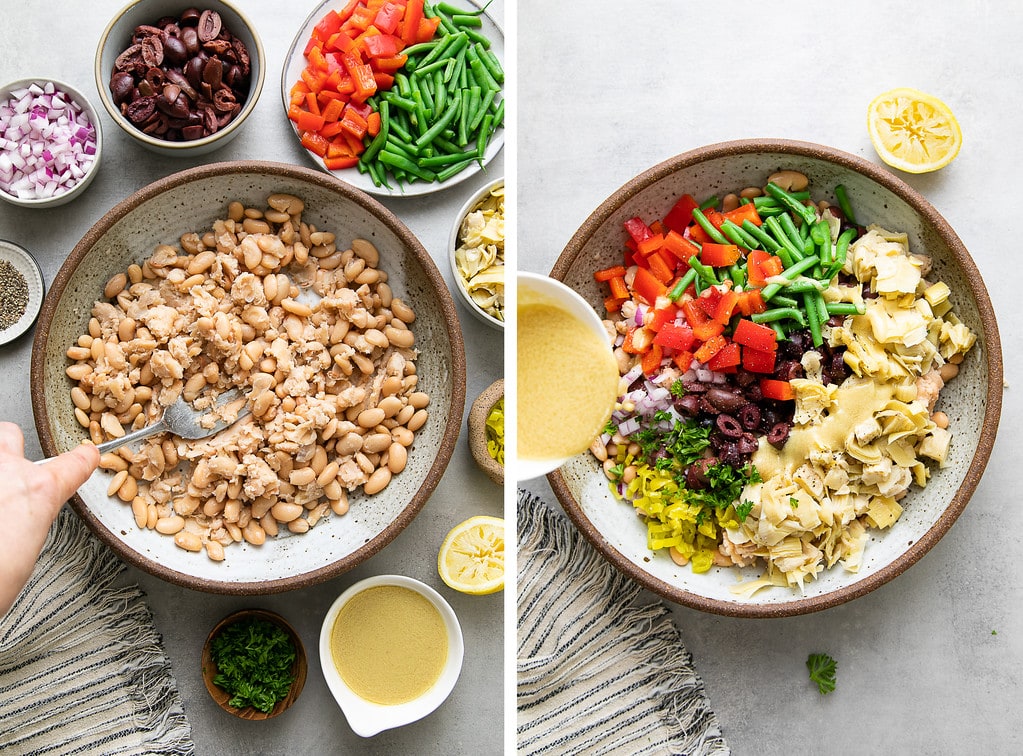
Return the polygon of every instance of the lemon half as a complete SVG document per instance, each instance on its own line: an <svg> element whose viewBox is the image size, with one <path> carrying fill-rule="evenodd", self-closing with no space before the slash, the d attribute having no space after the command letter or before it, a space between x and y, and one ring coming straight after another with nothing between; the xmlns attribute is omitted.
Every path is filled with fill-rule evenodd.
<svg viewBox="0 0 1023 756"><path fill-rule="evenodd" d="M501 591L504 587L504 519L490 516L474 516L454 527L446 536L441 546L438 557L438 571L441 578L450 587L465 594L484 595Z"/></svg>
<svg viewBox="0 0 1023 756"><path fill-rule="evenodd" d="M940 100L928 94L912 88L897 88L884 93L875 98L868 107L867 125L871 141L880 158L890 166L909 173L921 173L934 171L950 163L958 154L962 141L961 129L950 108Z"/></svg>

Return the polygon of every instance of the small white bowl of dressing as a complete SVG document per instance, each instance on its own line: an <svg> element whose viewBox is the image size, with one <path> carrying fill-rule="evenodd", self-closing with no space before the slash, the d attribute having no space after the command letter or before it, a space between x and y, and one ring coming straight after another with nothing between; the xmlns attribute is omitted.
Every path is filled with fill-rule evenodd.
<svg viewBox="0 0 1023 756"><path fill-rule="evenodd" d="M538 274L519 272L517 276L517 380L517 431L515 472L518 480L526 480L550 473L575 456L584 452L601 433L609 418L618 395L619 372L608 333L596 312L579 294L558 280Z"/></svg>
<svg viewBox="0 0 1023 756"><path fill-rule="evenodd" d="M321 627L319 649L321 668L328 687L355 734L366 737L422 719L439 707L451 692L460 674L464 649L460 627L455 613L439 593L420 581L400 575L381 575L362 580L344 591L328 610Z"/></svg>

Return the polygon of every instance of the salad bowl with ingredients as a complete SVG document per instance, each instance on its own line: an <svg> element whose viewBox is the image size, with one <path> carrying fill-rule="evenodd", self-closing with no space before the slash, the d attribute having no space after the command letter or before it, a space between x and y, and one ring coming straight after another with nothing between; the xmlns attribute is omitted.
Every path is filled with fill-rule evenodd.
<svg viewBox="0 0 1023 756"><path fill-rule="evenodd" d="M586 297L603 319L620 371L619 397L608 424L590 449L548 476L569 517L608 560L649 589L679 604L726 615L762 617L802 614L834 606L871 591L909 568L947 532L971 497L987 462L999 420L1002 384L1000 343L990 300L975 264L953 229L921 195L881 167L832 148L785 140L747 140L712 145L672 158L629 181L598 208L573 237L550 273Z"/></svg>

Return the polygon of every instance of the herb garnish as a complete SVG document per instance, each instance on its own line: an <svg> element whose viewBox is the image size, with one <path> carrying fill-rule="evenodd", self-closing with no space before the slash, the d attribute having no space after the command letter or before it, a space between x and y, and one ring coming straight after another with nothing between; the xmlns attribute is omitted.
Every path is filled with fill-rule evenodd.
<svg viewBox="0 0 1023 756"><path fill-rule="evenodd" d="M814 653L809 656L806 662L810 680L818 685L819 692L823 695L832 692L835 688L835 678L837 663L831 656L825 653Z"/></svg>
<svg viewBox="0 0 1023 756"><path fill-rule="evenodd" d="M267 620L254 618L241 620L224 627L212 641L211 656L218 669L213 682L231 696L229 704L236 708L252 707L264 713L270 712L278 701L286 697L294 679L291 670L297 652L288 634L282 628Z"/></svg>

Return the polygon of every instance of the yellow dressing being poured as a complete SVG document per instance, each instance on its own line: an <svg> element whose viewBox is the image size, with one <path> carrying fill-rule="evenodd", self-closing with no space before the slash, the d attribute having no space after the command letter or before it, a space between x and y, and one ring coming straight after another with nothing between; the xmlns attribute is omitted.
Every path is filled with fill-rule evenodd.
<svg viewBox="0 0 1023 756"><path fill-rule="evenodd" d="M395 705L414 700L428 691L440 677L447 660L448 637L442 616L429 600L416 591L400 586L384 586L369 588L357 594L342 607L332 628L330 642L333 661L342 679L352 691L365 700L384 705Z"/></svg>
<svg viewBox="0 0 1023 756"><path fill-rule="evenodd" d="M609 341L565 309L522 288L517 309L517 384L518 390L517 451L520 458L535 460L567 458L585 451L600 433L608 420L617 396L619 373Z"/></svg>

